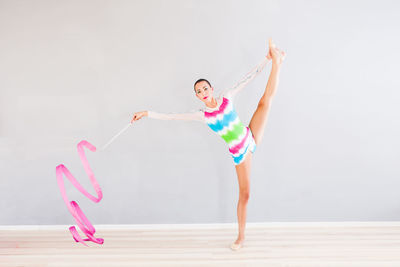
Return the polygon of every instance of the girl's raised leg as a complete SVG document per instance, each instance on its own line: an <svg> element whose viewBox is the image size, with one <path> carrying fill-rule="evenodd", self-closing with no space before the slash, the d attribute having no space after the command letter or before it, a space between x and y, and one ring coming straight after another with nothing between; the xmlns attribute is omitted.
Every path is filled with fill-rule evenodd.
<svg viewBox="0 0 400 267"><path fill-rule="evenodd" d="M272 66L271 71L266 87L265 91L259 102L250 122L249 127L253 134L257 146L261 141L264 134L264 130L266 125L269 111L271 107L272 99L275 94L279 81L280 66L285 56L285 53L276 48L271 39L270 42L270 49L269 54L272 59Z"/></svg>

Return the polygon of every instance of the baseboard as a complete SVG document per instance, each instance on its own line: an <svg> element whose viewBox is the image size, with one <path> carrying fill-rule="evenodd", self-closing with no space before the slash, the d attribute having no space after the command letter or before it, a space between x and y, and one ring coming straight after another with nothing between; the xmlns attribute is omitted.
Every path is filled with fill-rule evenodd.
<svg viewBox="0 0 400 267"><path fill-rule="evenodd" d="M400 226L400 221L344 221L340 222L246 222L246 228L269 227L350 227L354 226L359 227L378 227L383 226L387 227L392 226ZM116 229L183 229L190 229L229 228L237 228L237 222L233 223L219 223L197 224L94 224L95 230L105 229L109 230ZM69 227L74 225L78 228L77 224L72 224L70 225L0 225L0 230L60 230L68 229Z"/></svg>

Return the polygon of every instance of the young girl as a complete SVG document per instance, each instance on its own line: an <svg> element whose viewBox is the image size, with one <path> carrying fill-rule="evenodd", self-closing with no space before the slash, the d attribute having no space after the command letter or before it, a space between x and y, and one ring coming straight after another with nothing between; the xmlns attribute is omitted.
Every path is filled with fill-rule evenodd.
<svg viewBox="0 0 400 267"><path fill-rule="evenodd" d="M147 111L136 112L133 116L131 122L138 120L145 116L156 119L171 120L195 120L205 123L214 131L224 139L228 145L230 154L233 158L239 185L239 198L237 208L237 214L239 227L239 231L237 240L231 244L231 249L236 250L240 249L243 244L245 236L246 213L249 196L252 154L262 139L273 97L274 96L278 85L280 69L285 56L285 52L279 50L270 38L268 53L261 63L251 71L236 85L232 88L221 92L217 98L214 98L214 89L206 79L200 79L195 82L194 87L196 97L205 104L205 108L187 113L159 113L151 110ZM249 82L264 68L268 60L272 60L272 67L265 91L259 102L257 107L248 126L244 126L240 120L234 108L233 103L235 95Z"/></svg>

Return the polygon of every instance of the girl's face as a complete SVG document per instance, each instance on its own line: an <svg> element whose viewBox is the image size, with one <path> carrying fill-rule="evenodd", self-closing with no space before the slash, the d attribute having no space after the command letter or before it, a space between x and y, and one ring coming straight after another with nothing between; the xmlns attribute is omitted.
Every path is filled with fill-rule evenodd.
<svg viewBox="0 0 400 267"><path fill-rule="evenodd" d="M205 81L201 81L195 85L195 90L197 98L199 98L203 103L211 102L213 98L213 88L209 86L209 84Z"/></svg>

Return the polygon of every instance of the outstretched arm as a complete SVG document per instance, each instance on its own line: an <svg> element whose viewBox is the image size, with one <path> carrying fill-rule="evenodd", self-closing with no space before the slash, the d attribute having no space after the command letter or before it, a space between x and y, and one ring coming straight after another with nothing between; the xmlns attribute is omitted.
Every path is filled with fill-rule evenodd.
<svg viewBox="0 0 400 267"><path fill-rule="evenodd" d="M167 120L185 120L192 121L190 120L199 121L204 121L204 116L203 112L199 110L186 113L161 113L149 110L148 113L148 117L156 119Z"/></svg>
<svg viewBox="0 0 400 267"><path fill-rule="evenodd" d="M240 91L261 72L268 62L269 59L266 55L263 60L255 67L249 72L247 73L243 79L239 81L236 85L229 89L224 91L222 94L228 98L232 98Z"/></svg>
<svg viewBox="0 0 400 267"><path fill-rule="evenodd" d="M184 113L162 113L150 110L147 111L137 112L133 115L132 121L136 121L144 116L148 116L150 118L164 120L178 120L195 121L199 121L204 122L204 114L200 109L195 111Z"/></svg>

